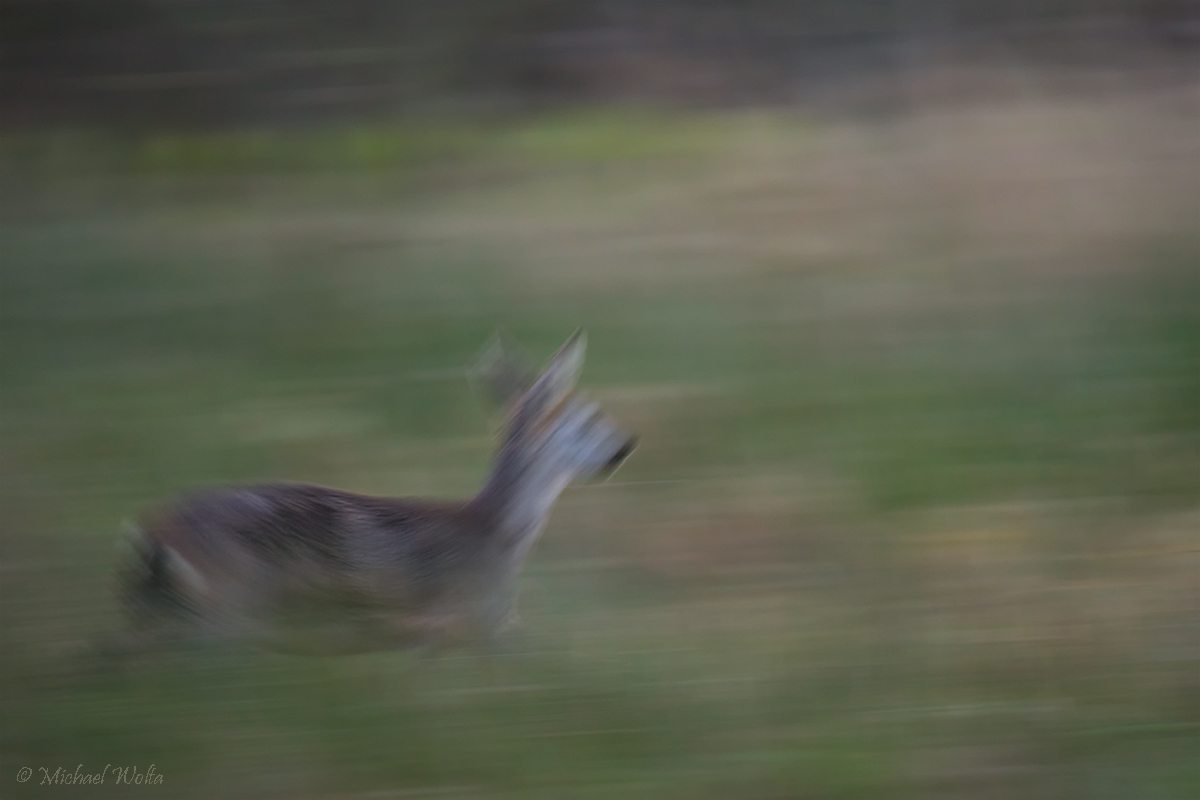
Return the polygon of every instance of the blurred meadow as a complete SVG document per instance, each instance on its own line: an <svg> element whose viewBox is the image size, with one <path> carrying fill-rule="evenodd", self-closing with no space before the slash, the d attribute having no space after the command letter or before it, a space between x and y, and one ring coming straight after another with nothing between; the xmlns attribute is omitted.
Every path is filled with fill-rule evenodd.
<svg viewBox="0 0 1200 800"><path fill-rule="evenodd" d="M880 114L810 102L741 105L586 102L494 114L432 114L298 126L126 129L94 124L23 126L0 137L0 796L399 798L1046 798L1180 800L1200 795L1200 112L1194 77L1155 82L1002 65L954 73L970 90L945 92L946 73L921 74L903 106ZM279 478L387 495L466 496L477 489L490 460L495 420L465 380L465 370L498 326L543 358L580 325L591 340L582 386L642 440L612 481L567 490L522 578L522 631L506 649L307 658L218 645L150 654L114 670L88 660L88 644L121 626L111 589L127 521L190 487ZM42 772L154 764L162 784L40 787Z"/></svg>

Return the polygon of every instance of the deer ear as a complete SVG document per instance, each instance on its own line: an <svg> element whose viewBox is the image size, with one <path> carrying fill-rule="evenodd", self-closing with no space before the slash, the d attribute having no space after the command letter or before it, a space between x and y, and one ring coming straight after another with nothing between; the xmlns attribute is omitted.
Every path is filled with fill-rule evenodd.
<svg viewBox="0 0 1200 800"><path fill-rule="evenodd" d="M500 407L506 406L531 387L539 375L531 359L502 331L498 330L493 336L475 364L468 372L468 381L487 396L491 402Z"/></svg>
<svg viewBox="0 0 1200 800"><path fill-rule="evenodd" d="M557 351L539 377L537 382L547 381L556 395L560 396L572 390L580 377L586 351L586 335L582 329L578 329Z"/></svg>
<svg viewBox="0 0 1200 800"><path fill-rule="evenodd" d="M559 403L573 388L581 373L586 349L586 336L582 330L577 330L551 359L533 384L520 399L520 417L525 420L535 419Z"/></svg>

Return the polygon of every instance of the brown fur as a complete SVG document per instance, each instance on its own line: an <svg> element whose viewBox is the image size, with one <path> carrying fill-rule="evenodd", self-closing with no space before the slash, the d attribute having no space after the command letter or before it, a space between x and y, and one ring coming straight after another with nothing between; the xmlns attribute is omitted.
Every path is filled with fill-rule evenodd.
<svg viewBox="0 0 1200 800"><path fill-rule="evenodd" d="M545 525L553 501L570 479L615 467L633 449L633 441L571 388L582 362L583 338L577 333L539 375L498 342L485 356L480 377L509 411L500 451L487 483L475 497L458 502L373 497L316 485L277 483L216 489L187 496L152 519L142 531L138 560L124 575L123 586L128 608L142 631L178 631L183 627L268 636L303 627L322 615L332 619L340 638L353 641L348 649L378 649L463 635L502 633L512 619L517 577L527 553Z"/></svg>

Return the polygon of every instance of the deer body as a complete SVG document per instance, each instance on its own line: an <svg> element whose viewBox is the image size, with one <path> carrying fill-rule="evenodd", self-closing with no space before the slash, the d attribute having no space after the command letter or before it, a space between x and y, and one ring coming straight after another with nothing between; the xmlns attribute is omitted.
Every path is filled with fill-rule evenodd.
<svg viewBox="0 0 1200 800"><path fill-rule="evenodd" d="M539 375L501 344L492 345L476 374L507 413L501 446L487 481L475 497L459 502L373 497L315 485L281 483L210 490L180 501L153 520L139 536L137 557L122 577L123 594L132 617L141 630L172 631L188 628L260 635L285 647L294 623L326 619L348 643L333 649L381 649L480 634L490 637L502 633L512 619L518 576L528 553L546 525L554 501L572 480L612 470L633 450L634 442L592 403L571 389L582 364L584 339L576 333Z"/></svg>

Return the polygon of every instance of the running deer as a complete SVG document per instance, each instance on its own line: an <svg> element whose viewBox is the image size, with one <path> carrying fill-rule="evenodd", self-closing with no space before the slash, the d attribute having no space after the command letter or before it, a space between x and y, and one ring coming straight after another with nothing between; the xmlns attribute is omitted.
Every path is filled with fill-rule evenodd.
<svg viewBox="0 0 1200 800"><path fill-rule="evenodd" d="M134 558L120 576L121 596L138 635L153 640L187 633L247 634L280 648L339 652L385 649L478 635L490 638L502 633L513 621L518 576L526 558L545 527L554 501L572 480L610 474L632 451L636 441L574 387L583 363L586 337L579 331L564 344L540 373L499 337L485 353L472 375L506 412L499 449L482 490L465 502L373 497L315 485L282 483L224 488L195 494L173 505L137 533ZM324 618L324 632L311 626Z"/></svg>

